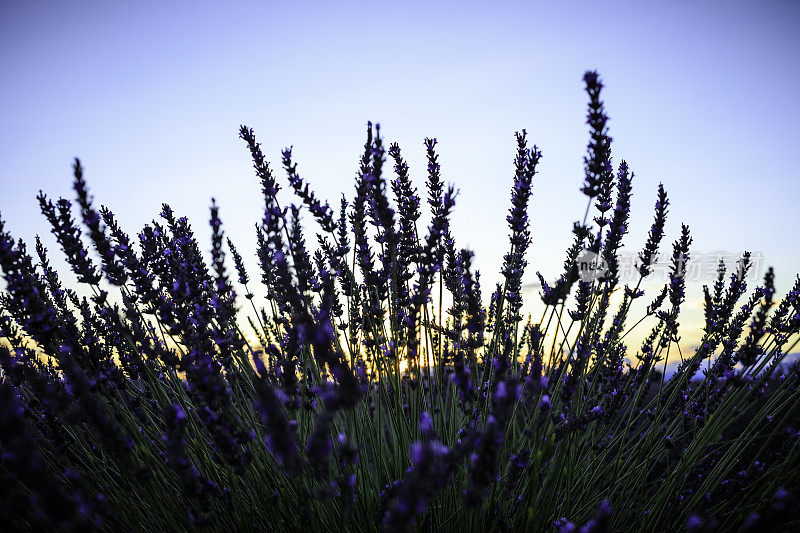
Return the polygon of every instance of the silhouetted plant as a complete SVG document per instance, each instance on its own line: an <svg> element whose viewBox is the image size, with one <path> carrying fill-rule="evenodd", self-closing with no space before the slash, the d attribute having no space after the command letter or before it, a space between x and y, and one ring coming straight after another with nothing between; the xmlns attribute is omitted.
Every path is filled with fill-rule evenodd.
<svg viewBox="0 0 800 533"><path fill-rule="evenodd" d="M287 148L280 161L290 186L284 193L251 128L240 127L264 196L263 218L256 224L256 253L266 299L255 295L242 253L224 235L219 206L212 199L210 262L205 260L189 221L164 204L159 216L130 239L107 207L95 208L79 161L73 168L77 208L94 252L87 248L68 199L37 198L73 273L93 296L84 299L61 281L38 237L35 258L0 225L0 262L6 287L0 296L0 522L10 530L354 530L576 531L791 528L800 526L795 496L800 490L800 367L781 364L800 339L800 276L784 299L777 299L771 267L759 287L749 290L745 278L753 263L747 252L730 275L722 261L712 288L704 287L705 325L696 351L680 353L679 315L686 298L685 274L692 238L686 224L673 244L668 280L635 322L629 314L656 262L670 204L663 184L657 188L654 220L635 268L636 284L624 285L619 260L629 223L633 170L622 160L615 174L600 77L587 71L589 141L581 189L588 201L582 222L576 223L562 273L550 284L539 274L544 311L539 321L523 316L523 283L531 241L529 206L541 152L518 132L508 222L510 236L499 283L485 303L472 251L459 248L449 218L456 206L456 188L443 182L435 139L424 139L429 226L421 227L421 198L398 144L385 148L380 128L369 123L351 200L343 195L337 210L315 196ZM590 251L606 268L591 279L581 275L577 258ZM645 319L652 328L638 351L624 339ZM301 218L305 210L319 229L313 240ZM670 379L665 379L669 360L680 363ZM228 270L225 243L235 269Z"/></svg>

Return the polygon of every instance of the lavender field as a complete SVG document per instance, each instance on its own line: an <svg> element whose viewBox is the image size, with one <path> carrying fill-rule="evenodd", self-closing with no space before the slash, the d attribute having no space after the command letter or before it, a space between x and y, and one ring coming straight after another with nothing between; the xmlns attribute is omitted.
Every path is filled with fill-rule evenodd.
<svg viewBox="0 0 800 533"><path fill-rule="evenodd" d="M507 248L498 285L486 288L472 262L481 251L459 248L449 220L458 206L456 189L442 180L436 139L424 139L428 168L410 169L399 146L384 139L379 126L369 124L353 187L332 206L314 193L288 148L279 163L267 161L253 130L243 125L238 132L263 194L263 217L255 223L257 250L239 250L224 232L225 205L210 202L211 243L199 242L189 220L166 204L151 222L132 234L120 226L113 212L91 196L81 161L73 162L73 198L38 197L38 203L79 286L63 283L44 244L17 241L9 224L0 217L0 263L4 280L0 303L0 521L3 531L698 531L788 531L800 528L800 365L782 363L800 341L800 276L785 295L776 294L772 267L754 287L746 281L752 255L744 253L736 264L719 263L715 283L703 288L703 337L693 353L681 352L679 330L686 293L684 276L693 237L687 225L675 236L666 235L669 182L652 192L652 226L636 261L636 279L630 284L619 278L619 256L628 232L634 172L612 147L600 76L591 70L584 75L589 136L582 189L587 208L566 247L562 273L555 279L540 278L541 316L524 315L522 295L536 213L528 213L542 153L524 130L516 134L515 174L504 181L510 192ZM643 289L659 254L670 258L667 283L652 295ZM649 331L640 345L627 334L642 322ZM580 259L589 252L603 268L585 271ZM246 272L246 254L258 254L259 272ZM645 302L644 317L631 312L637 302ZM679 363L667 380L664 373L669 363Z"/></svg>

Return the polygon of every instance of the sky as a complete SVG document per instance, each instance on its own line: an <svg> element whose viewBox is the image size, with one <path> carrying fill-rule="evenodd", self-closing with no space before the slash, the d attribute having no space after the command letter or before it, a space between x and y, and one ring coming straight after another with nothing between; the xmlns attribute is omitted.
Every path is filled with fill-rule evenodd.
<svg viewBox="0 0 800 533"><path fill-rule="evenodd" d="M281 2L51 2L3 0L0 7L0 211L9 231L31 243L38 233L57 257L57 247L34 199L40 189L52 198L71 197L71 162L80 156L95 203L109 206L131 234L157 216L163 201L188 218L209 250L208 209L212 196L218 201L226 231L246 257L252 277L257 277L254 225L261 215L260 187L237 129L243 124L253 127L273 168L280 169L280 150L292 145L298 169L320 197L336 205L343 191L350 199L367 121L380 122L386 143L399 142L420 192L424 192L424 137L437 137L443 178L460 188L451 228L458 244L473 249L487 286L494 283L508 245L506 215L513 176L514 132L524 128L543 154L530 205L532 240L525 282L534 282L537 269L550 280L559 274L573 221L582 218L586 200L580 193L588 134L582 74L596 68L602 77L615 165L624 158L635 174L630 231L624 250L635 255L647 238L658 182L664 182L671 202L665 245L677 238L681 222L692 228L696 257L712 257L716 251L731 259L747 249L758 256L760 271L773 264L779 293L786 292L800 268L797 149L800 144L800 31L800 1L735 2ZM700 281L690 283L681 333L688 344L700 337Z"/></svg>

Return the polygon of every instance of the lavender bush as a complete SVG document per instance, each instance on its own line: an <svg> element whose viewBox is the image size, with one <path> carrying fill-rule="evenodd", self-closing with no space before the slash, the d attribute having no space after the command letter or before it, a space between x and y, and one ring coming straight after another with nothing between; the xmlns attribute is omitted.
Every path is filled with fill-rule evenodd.
<svg viewBox="0 0 800 533"><path fill-rule="evenodd" d="M210 205L211 259L208 263L188 221L165 204L159 216L133 237L121 230L111 210L94 204L78 160L74 166L75 201L39 196L39 204L77 280L92 292L87 298L62 283L38 238L33 254L0 223L0 261L6 285L0 297L0 519L4 530L126 531L241 530L436 530L489 531L759 530L800 527L795 495L800 494L800 367L780 365L798 342L800 327L800 277L783 300L776 299L771 268L759 287L748 288L749 253L735 265L720 264L716 284L705 288L705 326L696 352L679 354L679 316L685 300L684 270L693 238L685 225L672 246L669 280L645 308L652 329L641 347L626 344L626 334L642 321L629 315L664 241L669 201L663 186L657 191L653 224L638 261L636 286L622 285L618 258L628 226L633 173L623 160L614 168L599 75L585 73L590 141L584 161L587 208L582 223L575 224L562 275L550 282L540 277L544 313L538 321L522 316L522 283L531 239L528 209L541 152L518 132L508 223L509 241L500 283L486 300L471 251L457 247L449 222L457 191L442 181L435 139L426 139L427 191L420 193L398 145L385 145L378 126L369 125L352 198L333 208L313 194L287 148L280 162L297 203L289 203L251 128L240 128L264 194L264 216L255 227L265 300L254 295L242 255L224 235L219 206ZM607 266L597 277L581 276L576 259L588 250ZM313 242L300 221L306 211L319 229ZM669 358L681 361L671 379L663 379ZM431 211L430 225L421 228L423 202Z"/></svg>

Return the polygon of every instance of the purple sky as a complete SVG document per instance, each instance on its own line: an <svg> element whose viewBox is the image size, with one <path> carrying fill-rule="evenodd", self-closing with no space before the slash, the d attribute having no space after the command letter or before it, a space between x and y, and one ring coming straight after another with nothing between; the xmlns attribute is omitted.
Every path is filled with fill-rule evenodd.
<svg viewBox="0 0 800 533"><path fill-rule="evenodd" d="M206 244L209 199L216 196L227 231L249 258L252 274L256 273L254 224L260 215L259 187L237 129L242 122L254 127L274 168L280 168L280 149L291 144L300 170L321 197L337 203L342 190L350 196L366 121L380 122L388 142L400 142L420 189L424 186L424 136L438 137L443 176L461 189L452 226L459 245L474 248L486 282L495 281L507 244L505 218L513 173L514 131L525 128L544 154L531 205L533 241L526 281L534 281L536 269L553 278L560 268L573 221L583 216L584 198L579 192L587 135L583 70L598 69L603 79L615 163L624 158L636 174L628 251L640 250L649 228L657 183L663 180L672 201L666 241L675 240L681 221L691 225L696 252L752 250L776 267L778 292L784 292L800 269L797 152L800 141L800 2L675 2L658 6L637 2L499 2L291 3L291 7L227 2L5 2L0 5L0 211L12 233L31 242L38 232L59 255L35 201L39 188L53 197L71 196L70 164L79 155L97 202L110 206L131 233L156 216L163 201L189 218ZM700 317L698 283L689 287L689 329Z"/></svg>

